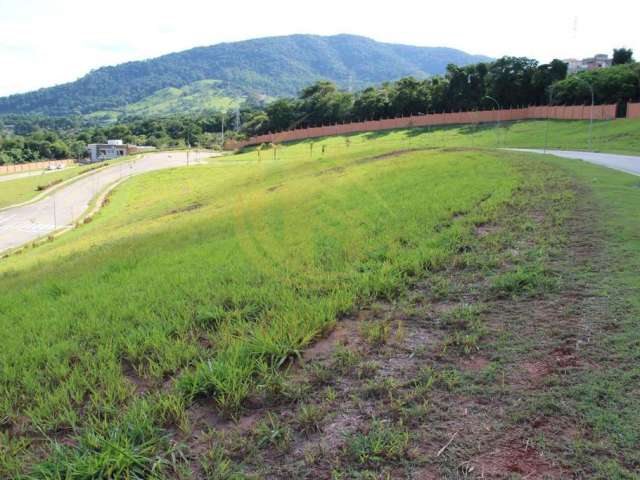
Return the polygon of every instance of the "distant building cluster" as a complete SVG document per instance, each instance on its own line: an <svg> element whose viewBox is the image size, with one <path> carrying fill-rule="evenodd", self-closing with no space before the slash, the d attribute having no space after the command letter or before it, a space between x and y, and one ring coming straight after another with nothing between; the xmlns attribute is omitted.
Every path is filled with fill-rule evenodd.
<svg viewBox="0 0 640 480"><path fill-rule="evenodd" d="M597 54L597 55L580 60L571 58L563 60L564 62L568 64L568 73L573 74L584 71L593 70L601 68L606 68L612 66L612 59L606 54Z"/></svg>

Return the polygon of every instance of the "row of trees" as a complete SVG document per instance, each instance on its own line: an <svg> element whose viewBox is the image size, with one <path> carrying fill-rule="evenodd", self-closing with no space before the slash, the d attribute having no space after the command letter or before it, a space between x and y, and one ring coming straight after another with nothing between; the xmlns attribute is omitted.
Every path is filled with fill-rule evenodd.
<svg viewBox="0 0 640 480"><path fill-rule="evenodd" d="M446 74L421 80L411 77L369 88L355 94L339 91L333 83L322 81L303 89L298 98L280 99L251 114L244 126L248 133L255 134L317 124L374 119L431 112L471 110L477 108L490 108L493 103L488 97L493 97L502 105L519 105L544 103L548 86L565 78L567 74L567 64L558 60L540 66L536 60L520 57L505 57L490 63L482 63L461 67L452 64L448 66Z"/></svg>
<svg viewBox="0 0 640 480"><path fill-rule="evenodd" d="M304 89L297 98L280 99L259 110L248 113L243 129L248 135L253 135L315 125L367 120L444 111L465 111L501 107L550 104L586 104L591 102L591 86L594 90L596 103L623 103L640 99L640 64L633 63L631 50L616 50L616 66L583 72L567 77L567 64L557 59L548 64L539 65L537 61L522 57L504 57L490 63L480 63L463 67L448 65L446 75L420 80L410 77L352 94L341 91L331 82L321 81Z"/></svg>
<svg viewBox="0 0 640 480"><path fill-rule="evenodd" d="M83 156L86 145L80 141L68 139L64 141L57 132L51 131L39 131L25 136L17 135L0 136L0 165L5 164L33 162L44 159L63 159L73 157L77 158Z"/></svg>

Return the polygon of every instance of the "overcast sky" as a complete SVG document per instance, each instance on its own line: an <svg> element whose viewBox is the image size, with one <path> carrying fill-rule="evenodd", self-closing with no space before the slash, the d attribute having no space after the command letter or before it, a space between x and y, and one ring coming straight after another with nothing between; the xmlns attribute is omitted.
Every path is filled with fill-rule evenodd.
<svg viewBox="0 0 640 480"><path fill-rule="evenodd" d="M380 41L426 46L449 46L473 53L498 57L504 55L530 56L544 62L553 58L584 57L600 52L609 53L615 47L632 47L640 58L640 0L612 0L597 3L590 0L484 1L372 0L365 1L329 0L310 2L303 0L236 0L223 2L196 0L114 0L97 2L92 0L0 0L0 96L34 89L74 80L97 67L152 57L192 47L265 36L299 33L329 34L348 33L368 36Z"/></svg>

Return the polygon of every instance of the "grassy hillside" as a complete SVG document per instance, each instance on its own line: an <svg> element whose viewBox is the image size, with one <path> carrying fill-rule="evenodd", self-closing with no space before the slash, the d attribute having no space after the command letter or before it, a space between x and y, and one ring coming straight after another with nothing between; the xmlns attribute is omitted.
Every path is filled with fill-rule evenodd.
<svg viewBox="0 0 640 480"><path fill-rule="evenodd" d="M469 135L444 129L435 134L415 131L391 132L302 144L235 156L226 160L137 177L119 187L105 209L91 222L50 243L0 262L0 329L6 333L0 353L0 477L30 471L34 478L353 478L444 476L480 471L562 478L572 471L588 477L630 478L638 432L628 367L632 367L636 303L627 304L636 281L617 267L619 257L628 265L639 263L636 221L617 231L639 205L636 178L594 167L576 171L574 162L468 147ZM474 137L489 142L491 129ZM612 361L621 362L610 379ZM620 292L610 302L606 291ZM620 316L608 317L608 306Z"/></svg>
<svg viewBox="0 0 640 480"><path fill-rule="evenodd" d="M310 139L301 143L300 151L302 156L308 153L310 142L320 150L324 144L328 149L330 145L342 146L348 144L353 146L364 145L370 140L375 140L375 146L401 143L403 147L440 147L455 146L473 148L545 148L554 149L590 151L640 155L640 119L627 120L623 119L614 121L596 121L593 125L590 144L589 121L534 120L488 124L444 127L419 128L407 130L383 131L352 135L347 140L343 137L329 137L321 139Z"/></svg>
<svg viewBox="0 0 640 480"><path fill-rule="evenodd" d="M129 115L152 116L162 116L174 113L187 111L196 113L208 111L224 111L233 109L242 103L243 97L234 97L226 95L224 91L219 88L220 82L213 80L204 80L179 88L172 87L161 90L138 102L126 106L124 112Z"/></svg>
<svg viewBox="0 0 640 480"><path fill-rule="evenodd" d="M2 415L19 432L100 431L102 421L121 419L121 407L148 409L136 399L139 386L161 394L155 407L183 408L200 394L216 399L223 411L235 412L266 375L335 324L336 318L371 298L395 295L406 279L426 265L440 265L450 257L453 240L463 233L456 224L436 233L436 228L457 212L473 211L483 199L489 205L506 200L521 177L501 156L435 152L402 155L393 162L363 162L360 154L326 158L322 161L245 164L230 167L208 166L162 172L135 179L122 187L98 220L31 254L12 258L2 263L2 328L13 332L3 351ZM173 377L168 395L162 394L162 383ZM43 331L37 337L29 334L34 328ZM453 175L461 166L466 173Z"/></svg>
<svg viewBox="0 0 640 480"><path fill-rule="evenodd" d="M0 114L17 113L23 114L36 113L51 115L87 114L99 111L123 110L128 105L142 101L167 88L202 88L202 80L214 80L221 83L213 90L223 90L225 97L239 98L251 94L274 96L296 95L300 89L320 79L331 80L344 87L350 84L356 88L397 79L408 75L423 76L444 73L447 64L465 65L489 59L448 48L418 47L380 43L364 37L341 35L325 37L310 35L293 35L258 39L200 47L147 60L100 68L73 82L24 94L0 98ZM205 100L213 94L200 91Z"/></svg>

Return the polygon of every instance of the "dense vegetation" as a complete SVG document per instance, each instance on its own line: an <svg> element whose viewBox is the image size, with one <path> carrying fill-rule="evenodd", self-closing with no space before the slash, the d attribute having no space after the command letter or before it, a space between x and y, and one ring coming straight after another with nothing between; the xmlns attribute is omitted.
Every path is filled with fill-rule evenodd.
<svg viewBox="0 0 640 480"><path fill-rule="evenodd" d="M357 88L410 75L421 77L442 73L448 63L464 65L486 59L486 57L470 55L455 49L406 46L380 43L363 37L344 35L325 37L306 35L294 35L282 37L265 38L197 48L144 61L131 62L116 66L100 68L73 82L24 94L0 98L0 114L7 113L62 115L84 114L102 111L126 111L126 107L168 88L181 88L205 80L215 80L219 82L209 86L225 98L293 95L306 85L321 79L331 80L346 88L350 84ZM196 111L205 109L205 104L196 105ZM216 107L215 103L209 102L208 107ZM185 108L193 106L188 100Z"/></svg>

